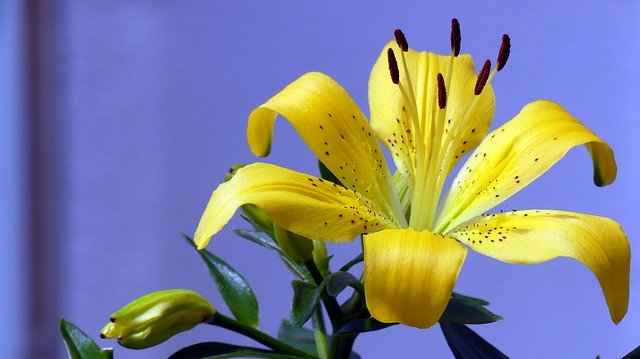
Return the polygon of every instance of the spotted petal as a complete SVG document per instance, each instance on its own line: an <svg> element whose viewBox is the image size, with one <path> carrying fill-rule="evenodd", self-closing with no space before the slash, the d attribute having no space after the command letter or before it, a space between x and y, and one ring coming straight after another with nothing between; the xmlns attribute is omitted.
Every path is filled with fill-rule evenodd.
<svg viewBox="0 0 640 359"><path fill-rule="evenodd" d="M455 179L442 207L441 215L436 226L437 231L444 232L494 207L513 195L540 176L555 164L573 147L585 144L590 153L594 164L594 181L599 187L613 182L616 176L616 166L613 152L609 145L582 124L559 105L549 101L540 100L529 104L514 118L488 135L463 166Z"/></svg>
<svg viewBox="0 0 640 359"><path fill-rule="evenodd" d="M606 300L612 320L617 324L627 312L629 293L630 250L628 241L619 224L608 218L570 212L554 211L526 210L477 217L448 233L476 251L496 259L511 263L522 264L539 263L558 257L568 257L576 259L584 264L593 272L600 284Z"/></svg>
<svg viewBox="0 0 640 359"><path fill-rule="evenodd" d="M418 115L425 129L423 138L416 138L416 130L410 118L410 106L404 99L398 87L390 79L387 56L388 47L395 51L396 56L400 57L401 51L395 42L389 42L382 51L372 70L369 82L369 98L371 114L371 123L378 136L391 152L396 165L408 180L412 189L414 181L413 176L416 172L416 143L421 140L428 149L434 142L442 144L451 143L451 148L442 148L443 151L453 150L452 163L438 163L448 172L458 159L475 148L487 132L494 112L495 102L492 86L487 86L479 97L474 108L470 110L471 103L475 100L474 89L477 77L471 55L465 54L455 58L452 76L447 92L446 118L442 128L438 132L434 123L438 112L437 89L437 75L441 72L447 82L452 57L423 52L418 52L412 49L404 54L411 83L416 98ZM462 135L454 141L451 128L466 117L467 121L462 130ZM399 59L400 65L400 82L407 85L407 76ZM421 160L426 161L428 156Z"/></svg>
<svg viewBox="0 0 640 359"><path fill-rule="evenodd" d="M331 241L349 241L359 234L386 228L393 228L394 224L383 215L377 205L353 191L322 179L266 163L254 163L238 170L231 180L222 184L213 192L194 235L194 240L199 249L206 247L211 239L230 219L239 207L245 204L253 204L259 207L279 226L293 232L312 239Z"/></svg>
<svg viewBox="0 0 640 359"><path fill-rule="evenodd" d="M451 238L426 231L418 232L411 229L389 229L364 236L364 279L366 290L366 303L373 317L382 322L397 322L424 329L436 323L446 307L467 253L467 249Z"/></svg>
<svg viewBox="0 0 640 359"><path fill-rule="evenodd" d="M366 118L350 96L335 80L321 73L307 73L296 80L265 103L254 110L249 117L247 134L250 147L254 154L262 156L268 155L272 138L274 121L278 113L284 116L294 127L308 146L330 171L345 185L380 205L388 217L400 224L404 222L401 207L393 188L392 178L380 147Z"/></svg>

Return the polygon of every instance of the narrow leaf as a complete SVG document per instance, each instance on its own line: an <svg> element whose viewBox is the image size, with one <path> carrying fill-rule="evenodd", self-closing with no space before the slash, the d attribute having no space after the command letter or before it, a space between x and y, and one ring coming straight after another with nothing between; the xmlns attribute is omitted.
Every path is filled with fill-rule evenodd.
<svg viewBox="0 0 640 359"><path fill-rule="evenodd" d="M351 274L346 272L335 272L324 278L321 284L317 286L307 283L299 281L293 281L292 283L294 294L291 311L291 322L297 325L301 326L308 321L312 314L314 309L321 297L323 290L327 289L327 294L335 297L349 285L361 293L364 289L361 282Z"/></svg>
<svg viewBox="0 0 640 359"><path fill-rule="evenodd" d="M380 322L373 318L367 318L365 319L358 319L353 321L346 324L335 333L341 335L339 334L359 333L375 331L384 329L399 324L397 323L384 323Z"/></svg>
<svg viewBox="0 0 640 359"><path fill-rule="evenodd" d="M640 358L640 346L634 349L634 350L622 357L622 359L633 359Z"/></svg>
<svg viewBox="0 0 640 359"><path fill-rule="evenodd" d="M361 282L355 277L351 274L347 272L336 272L327 277L326 290L328 295L335 297L343 291L346 287L350 286L352 287L361 293L364 293L364 289Z"/></svg>
<svg viewBox="0 0 640 359"><path fill-rule="evenodd" d="M300 327L288 321L284 320L281 324L277 337L282 341L296 348L312 355L317 355L317 350L313 331L306 328Z"/></svg>
<svg viewBox="0 0 640 359"><path fill-rule="evenodd" d="M439 321L444 322L464 324L482 324L494 322L502 319L502 317L493 313L484 307L489 304L489 303L481 299L471 297L455 293L454 292L446 308Z"/></svg>
<svg viewBox="0 0 640 359"><path fill-rule="evenodd" d="M317 304L320 297L321 291L316 287L308 283L295 280L292 284L294 295L291 308L291 320L295 325L300 326L307 322L313 313L314 308Z"/></svg>
<svg viewBox="0 0 640 359"><path fill-rule="evenodd" d="M104 357L99 346L88 336L72 323L62 318L60 321L59 327L61 335L65 343L70 358L75 359L104 359Z"/></svg>
<svg viewBox="0 0 640 359"><path fill-rule="evenodd" d="M257 327L259 323L259 307L255 295L247 282L238 272L225 262L211 253L205 250L198 251L198 253L208 268L209 272L217 287L223 299L238 321L253 327ZM195 249L196 247L191 238L184 236L184 239Z"/></svg>
<svg viewBox="0 0 640 359"><path fill-rule="evenodd" d="M169 359L211 359L234 358L258 358L281 359L292 359L296 358L295 356L280 354L270 351L257 348L233 345L231 344L216 342L203 342L181 349L170 356Z"/></svg>
<svg viewBox="0 0 640 359"><path fill-rule="evenodd" d="M439 323L448 345L456 359L499 359L508 357L473 331L463 324L451 323Z"/></svg>
<svg viewBox="0 0 640 359"><path fill-rule="evenodd" d="M277 253L292 271L302 279L306 279L310 278L310 274L303 264L294 261L287 257L281 250L273 239L263 232L255 231L250 231L239 229L234 230L239 236Z"/></svg>
<svg viewBox="0 0 640 359"><path fill-rule="evenodd" d="M359 263L364 261L364 254L362 253L355 258L343 266L339 271L343 271L345 272L349 270L350 268Z"/></svg>

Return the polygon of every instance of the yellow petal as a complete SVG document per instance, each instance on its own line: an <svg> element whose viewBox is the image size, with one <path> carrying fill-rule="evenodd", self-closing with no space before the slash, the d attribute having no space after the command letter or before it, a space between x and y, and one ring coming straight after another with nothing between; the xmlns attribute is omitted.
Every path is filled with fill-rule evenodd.
<svg viewBox="0 0 640 359"><path fill-rule="evenodd" d="M422 139L416 139L416 131L410 117L410 105L404 100L398 87L390 79L387 56L387 49L391 47L398 58L401 76L400 83L407 84L407 75L404 71L400 57L401 51L395 42L389 42L382 51L372 70L369 82L369 97L371 116L371 124L378 136L391 152L397 167L407 178L412 189L416 170L416 141L422 141L428 149L431 143L436 137L440 137L439 143L444 144L453 141L450 129L456 122L462 121L475 97L474 90L477 77L471 55L463 54L455 59L452 76L447 92L446 116L444 126L439 133L433 132L435 118L438 111L437 92L437 74L442 73L447 84L451 56L445 56L424 52L418 52L412 49L404 54L410 79L416 98L418 115L426 130ZM481 94L476 105L468 115L468 122L462 131L463 135L450 146L455 151L452 164L439 164L438 168L443 165L448 172L458 159L475 148L487 132L494 112L495 102L492 88L489 84Z"/></svg>
<svg viewBox="0 0 640 359"><path fill-rule="evenodd" d="M552 102L541 100L529 104L513 119L489 134L463 166L455 179L442 207L441 215L436 226L437 232L444 232L494 207L513 195L540 176L555 164L573 147L586 144L594 163L594 180L597 185L602 186L613 182L616 175L616 165L612 150L607 144L560 106Z"/></svg>
<svg viewBox="0 0 640 359"><path fill-rule="evenodd" d="M221 184L212 194L194 236L194 240L199 249L206 247L212 236L216 233L228 222L239 207L248 203L256 205L266 213L277 225L290 231L311 239L333 241L350 241L358 234L394 226L380 211L376 204L364 198L355 192L316 177L311 176L266 163L254 163L241 169L227 182Z"/></svg>
<svg viewBox="0 0 640 359"><path fill-rule="evenodd" d="M389 229L364 236L364 279L366 291L366 303L373 317L382 322L397 322L424 329L436 323L446 307L467 253L467 249L452 238L439 235L428 231L418 232L411 229Z"/></svg>
<svg viewBox="0 0 640 359"><path fill-rule="evenodd" d="M344 185L381 205L385 213L399 224L403 224L400 205L394 191L390 173L381 149L366 118L350 96L335 80L321 73L307 73L296 80L264 104L255 109L249 117L247 135L249 144L253 153L259 156L268 156L273 133L273 127L276 116L280 114L290 122L308 146L323 163Z"/></svg>
<svg viewBox="0 0 640 359"><path fill-rule="evenodd" d="M594 273L600 284L606 300L612 320L617 323L623 318L627 310L629 294L630 248L625 234L618 223L608 218L571 212L542 210L529 210L494 214L478 217L462 225L449 233L476 251L496 259L511 263L526 264L543 262L558 257L571 257L583 263Z"/></svg>

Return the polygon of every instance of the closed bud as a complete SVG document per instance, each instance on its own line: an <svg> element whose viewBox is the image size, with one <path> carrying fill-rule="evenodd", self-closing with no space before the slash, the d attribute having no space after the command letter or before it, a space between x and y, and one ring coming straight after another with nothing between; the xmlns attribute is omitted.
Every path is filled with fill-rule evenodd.
<svg viewBox="0 0 640 359"><path fill-rule="evenodd" d="M225 175L225 181L229 181L235 174L237 171L246 166L243 164L236 164L232 166L231 166L229 170Z"/></svg>
<svg viewBox="0 0 640 359"><path fill-rule="evenodd" d="M329 275L329 263L327 259L328 253L326 247L325 242L316 240L313 240L313 260L323 276Z"/></svg>
<svg viewBox="0 0 640 359"><path fill-rule="evenodd" d="M267 215L267 214L258 207L252 204L246 204L241 207L243 214L253 225L256 229L269 234L273 233L273 227L274 225L272 221Z"/></svg>
<svg viewBox="0 0 640 359"><path fill-rule="evenodd" d="M108 324L103 327L99 336L104 339L117 339L120 345L132 349L142 349L154 346L167 340L178 333L189 330L200 323L209 321L215 313L214 307L204 298L196 292L185 289L174 289L151 293L137 299L113 313Z"/></svg>
<svg viewBox="0 0 640 359"><path fill-rule="evenodd" d="M278 226L274 222L273 229L276 241L283 253L289 258L298 261L302 261L304 262L313 258L314 245L312 240L288 231Z"/></svg>

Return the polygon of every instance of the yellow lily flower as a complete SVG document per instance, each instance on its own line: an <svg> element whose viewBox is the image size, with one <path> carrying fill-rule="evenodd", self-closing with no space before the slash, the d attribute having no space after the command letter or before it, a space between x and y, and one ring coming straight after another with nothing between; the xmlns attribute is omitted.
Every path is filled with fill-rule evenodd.
<svg viewBox="0 0 640 359"><path fill-rule="evenodd" d="M491 73L489 60L477 76L470 54L459 55L459 28L454 20L451 56L410 50L402 33L396 31L396 41L387 44L373 67L369 83L370 123L348 93L333 79L321 73L306 73L250 114L247 133L251 151L258 156L268 156L276 116L280 114L291 123L308 146L342 184L337 184L267 163L255 163L240 169L229 182L221 184L213 193L195 233L195 243L203 249L242 204L252 203L262 209L278 226L303 236L324 241L349 241L364 233L364 277L367 305L373 317L382 322L397 322L423 329L435 324L445 309L469 248L501 261L520 264L539 263L558 257L572 257L588 267L600 283L612 319L616 324L625 316L628 304L630 259L629 243L619 224L609 218L555 210L524 210L501 213L484 214L522 189L549 169L573 147L585 144L593 160L595 185L603 186L614 182L616 165L611 147L557 104L544 100L529 103L509 122L487 134L494 111L494 95L490 83L495 73L503 68L509 53L509 38L504 37L496 68ZM464 155L468 157L443 199L441 195L447 175ZM390 151L398 171L392 176L378 140Z"/></svg>

